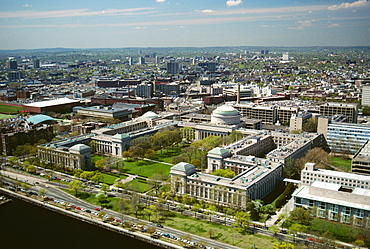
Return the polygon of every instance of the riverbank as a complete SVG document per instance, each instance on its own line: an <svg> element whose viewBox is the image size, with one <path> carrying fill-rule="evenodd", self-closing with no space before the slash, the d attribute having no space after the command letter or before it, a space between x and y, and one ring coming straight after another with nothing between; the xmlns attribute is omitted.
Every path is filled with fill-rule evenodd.
<svg viewBox="0 0 370 249"><path fill-rule="evenodd" d="M87 217L80 214L69 211L47 203L25 196L3 188L0 188L0 192L7 195L18 199L32 204L69 217L101 228L121 234L125 236L151 244L159 247L171 249L177 249L184 248L179 246L171 244L167 242L151 238L151 237L146 235L135 232L130 231L120 227L116 226L97 220L93 218Z"/></svg>

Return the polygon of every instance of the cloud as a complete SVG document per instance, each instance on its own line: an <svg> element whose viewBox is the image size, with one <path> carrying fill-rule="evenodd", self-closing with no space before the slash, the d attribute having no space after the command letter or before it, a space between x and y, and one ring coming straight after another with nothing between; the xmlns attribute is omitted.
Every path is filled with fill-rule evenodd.
<svg viewBox="0 0 370 249"><path fill-rule="evenodd" d="M261 25L259 26L263 28L272 27L270 25Z"/></svg>
<svg viewBox="0 0 370 249"><path fill-rule="evenodd" d="M146 29L146 27L134 27L134 29L138 30L142 29Z"/></svg>
<svg viewBox="0 0 370 249"><path fill-rule="evenodd" d="M179 26L178 28L184 29L186 27L184 26Z"/></svg>
<svg viewBox="0 0 370 249"><path fill-rule="evenodd" d="M349 2L342 3L338 5L332 5L328 7L328 10L337 10L342 9L355 8L368 6L370 3L366 0L361 0L351 3L347 3Z"/></svg>
<svg viewBox="0 0 370 249"><path fill-rule="evenodd" d="M159 3L163 3L167 0L157 0L155 1Z"/></svg>
<svg viewBox="0 0 370 249"><path fill-rule="evenodd" d="M340 25L336 23L335 24L331 24L327 26L330 28L340 27Z"/></svg>
<svg viewBox="0 0 370 249"><path fill-rule="evenodd" d="M204 9L206 10L201 10L198 12L205 13L213 13L216 11L209 9Z"/></svg>
<svg viewBox="0 0 370 249"><path fill-rule="evenodd" d="M25 4L23 5L21 6L26 8L27 7L31 7L33 6L29 4Z"/></svg>
<svg viewBox="0 0 370 249"><path fill-rule="evenodd" d="M69 10L47 11L27 11L5 12L0 12L0 18L24 18L28 19L45 18L51 18L70 17L93 16L108 16L129 15L133 15L155 13L154 11L139 12L145 10L151 10L154 8L147 7L143 8L123 9L108 9L100 11L90 11L87 9L73 9Z"/></svg>
<svg viewBox="0 0 370 249"><path fill-rule="evenodd" d="M316 21L314 20L309 21L311 20L306 20L304 21L298 21L297 23L301 25L299 26L306 26L307 27L308 26L312 26L312 22Z"/></svg>
<svg viewBox="0 0 370 249"><path fill-rule="evenodd" d="M228 0L226 3L227 6L236 6L243 3L242 0Z"/></svg>
<svg viewBox="0 0 370 249"><path fill-rule="evenodd" d="M297 30L304 30L304 27L302 26L298 26L296 27L288 27L288 29Z"/></svg>

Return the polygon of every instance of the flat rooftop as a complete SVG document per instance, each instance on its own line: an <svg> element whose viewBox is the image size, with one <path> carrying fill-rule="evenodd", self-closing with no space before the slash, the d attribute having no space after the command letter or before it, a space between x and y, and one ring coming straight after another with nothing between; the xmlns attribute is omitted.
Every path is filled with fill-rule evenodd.
<svg viewBox="0 0 370 249"><path fill-rule="evenodd" d="M36 102L28 104L24 104L23 106L36 107L44 107L60 105L65 104L76 103L80 103L80 101L79 100L75 100L66 98L58 98L60 99L56 99L44 101Z"/></svg>

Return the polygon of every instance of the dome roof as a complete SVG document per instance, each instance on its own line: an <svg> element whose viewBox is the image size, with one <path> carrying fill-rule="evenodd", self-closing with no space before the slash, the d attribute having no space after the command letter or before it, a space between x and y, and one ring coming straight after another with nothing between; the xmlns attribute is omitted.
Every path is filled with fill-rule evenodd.
<svg viewBox="0 0 370 249"><path fill-rule="evenodd" d="M90 147L84 144L78 144L73 146L69 149L69 150L81 152L88 149L89 151L90 149Z"/></svg>
<svg viewBox="0 0 370 249"><path fill-rule="evenodd" d="M55 121L55 119L47 115L39 114L40 115L35 115L30 117L25 120L29 123L36 124L34 125L47 121L51 121L49 120Z"/></svg>
<svg viewBox="0 0 370 249"><path fill-rule="evenodd" d="M223 105L219 107L212 112L215 114L239 114L239 111L232 107L228 105Z"/></svg>
<svg viewBox="0 0 370 249"><path fill-rule="evenodd" d="M229 151L226 149L218 147L217 147L213 149L208 152L208 154L212 154L221 155L221 156L227 154L229 154Z"/></svg>
<svg viewBox="0 0 370 249"><path fill-rule="evenodd" d="M175 170L180 171L186 174L187 175L194 173L196 170L195 171L195 166L191 164L185 162L181 162L177 164L171 168L171 170Z"/></svg>
<svg viewBox="0 0 370 249"><path fill-rule="evenodd" d="M151 111L149 111L147 112L140 117L141 118L147 119L151 118L150 119L154 118L158 118L159 116L155 113Z"/></svg>
<svg viewBox="0 0 370 249"><path fill-rule="evenodd" d="M122 139L130 137L129 135L125 134L117 134L112 137L114 138Z"/></svg>

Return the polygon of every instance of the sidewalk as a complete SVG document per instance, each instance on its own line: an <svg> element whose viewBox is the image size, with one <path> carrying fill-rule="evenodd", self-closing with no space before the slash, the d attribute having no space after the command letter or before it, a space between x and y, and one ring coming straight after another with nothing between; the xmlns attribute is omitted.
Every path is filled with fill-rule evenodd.
<svg viewBox="0 0 370 249"><path fill-rule="evenodd" d="M291 198L276 214L276 215L271 216L271 218L270 219L266 221L266 225L269 227L275 223L278 218L279 218L280 214L286 214L288 216L291 210L292 211L294 208L294 198Z"/></svg>

